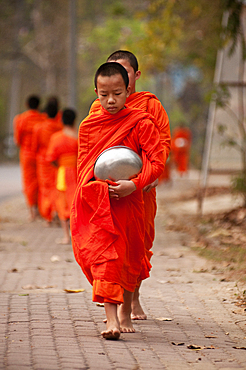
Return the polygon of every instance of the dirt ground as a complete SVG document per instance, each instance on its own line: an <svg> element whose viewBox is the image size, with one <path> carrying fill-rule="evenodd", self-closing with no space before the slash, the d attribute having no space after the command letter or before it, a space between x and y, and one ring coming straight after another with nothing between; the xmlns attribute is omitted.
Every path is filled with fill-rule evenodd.
<svg viewBox="0 0 246 370"><path fill-rule="evenodd" d="M207 189L204 200L206 212L199 216L198 207L198 200L199 184L197 175L194 173L185 178L174 178L171 183L160 184L157 192L158 206L160 210L165 211L166 217L166 229L172 231L180 231L188 234L191 238L190 246L198 255L207 259L211 263L209 268L215 270L220 276L221 281L235 281L240 287L241 293L239 299L241 304L246 305L246 227L246 208L242 206L242 200L231 194L230 178L220 177L212 179Z"/></svg>

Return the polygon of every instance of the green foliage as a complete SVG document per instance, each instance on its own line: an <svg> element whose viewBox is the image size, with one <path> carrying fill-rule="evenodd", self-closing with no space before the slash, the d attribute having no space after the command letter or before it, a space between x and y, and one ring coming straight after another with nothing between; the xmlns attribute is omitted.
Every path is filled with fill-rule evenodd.
<svg viewBox="0 0 246 370"><path fill-rule="evenodd" d="M229 40L231 44L229 51L229 55L234 54L237 44L241 44L242 52L242 59L246 61L246 41L244 35L243 27L241 19L242 10L245 3L245 1L241 0L223 0L224 7L228 12L228 18L227 25L223 29L223 33L226 44Z"/></svg>
<svg viewBox="0 0 246 370"><path fill-rule="evenodd" d="M232 178L232 189L233 193L237 194L243 197L244 201L244 206L246 206L246 174L243 172L238 175Z"/></svg>
<svg viewBox="0 0 246 370"><path fill-rule="evenodd" d="M219 84L221 85L216 85L211 92L212 99L216 101L216 105L219 107L224 108L228 103L231 97L231 95L228 88L225 84Z"/></svg>

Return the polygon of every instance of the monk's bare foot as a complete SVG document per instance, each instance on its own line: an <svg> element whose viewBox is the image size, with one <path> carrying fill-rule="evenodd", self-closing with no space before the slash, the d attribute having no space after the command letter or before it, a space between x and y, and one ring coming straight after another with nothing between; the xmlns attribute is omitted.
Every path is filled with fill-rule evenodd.
<svg viewBox="0 0 246 370"><path fill-rule="evenodd" d="M56 244L66 245L70 244L70 239L64 238L57 238L56 240Z"/></svg>
<svg viewBox="0 0 246 370"><path fill-rule="evenodd" d="M132 302L132 306L131 319L134 320L145 320L147 319L147 315L144 312L142 308L138 299Z"/></svg>
<svg viewBox="0 0 246 370"><path fill-rule="evenodd" d="M141 283L140 284L135 290L131 304L131 319L134 320L146 320L147 318L147 316L144 312L141 306L139 298L140 294L139 292Z"/></svg>
<svg viewBox="0 0 246 370"><path fill-rule="evenodd" d="M103 338L110 340L118 340L120 336L120 330L117 328L111 328L113 329L108 329L102 332L101 331L101 335L103 336Z"/></svg>
<svg viewBox="0 0 246 370"><path fill-rule="evenodd" d="M129 313L125 312L123 308L121 307L124 305L120 305L118 309L118 314L120 325L120 329L121 333L135 333L135 330L132 324L131 320L130 311Z"/></svg>

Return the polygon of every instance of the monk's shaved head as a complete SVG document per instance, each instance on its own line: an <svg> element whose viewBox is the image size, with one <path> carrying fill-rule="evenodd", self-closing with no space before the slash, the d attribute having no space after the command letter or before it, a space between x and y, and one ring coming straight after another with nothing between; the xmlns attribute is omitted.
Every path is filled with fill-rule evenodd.
<svg viewBox="0 0 246 370"><path fill-rule="evenodd" d="M95 87L97 90L97 81L99 76L108 76L108 77L119 74L121 75L127 88L129 84L129 79L128 74L126 70L121 64L114 62L110 63L105 63L100 66L97 71L95 75L94 84L95 82Z"/></svg>
<svg viewBox="0 0 246 370"><path fill-rule="evenodd" d="M138 62L136 56L132 53L128 51L124 50L118 50L113 53L108 57L107 62L112 61L123 60L127 60L136 73L138 70Z"/></svg>
<svg viewBox="0 0 246 370"><path fill-rule="evenodd" d="M38 109L38 107L40 102L40 98L38 96L34 95L30 96L29 96L27 100L27 106L31 109Z"/></svg>

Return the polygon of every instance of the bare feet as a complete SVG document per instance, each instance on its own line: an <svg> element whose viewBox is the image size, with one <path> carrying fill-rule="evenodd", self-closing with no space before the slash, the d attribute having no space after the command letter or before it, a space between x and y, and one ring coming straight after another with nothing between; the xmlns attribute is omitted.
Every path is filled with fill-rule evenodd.
<svg viewBox="0 0 246 370"><path fill-rule="evenodd" d="M120 336L120 330L117 328L113 328L115 329L108 329L105 331L101 332L102 337L109 340L118 340Z"/></svg>
<svg viewBox="0 0 246 370"><path fill-rule="evenodd" d="M145 320L147 319L147 315L144 312L142 308L138 299L137 300L132 302L132 308L131 319L134 320Z"/></svg>
<svg viewBox="0 0 246 370"><path fill-rule="evenodd" d="M120 328L119 321L117 315L117 306L116 304L108 303L105 302L104 305L105 311L107 318L107 328L105 331L101 332L101 334L103 337L103 338L111 340L118 340L120 336Z"/></svg>
<svg viewBox="0 0 246 370"><path fill-rule="evenodd" d="M118 314L120 325L120 331L123 333L134 333L135 331L135 329L133 327L131 320L131 307L130 305L130 309L126 309L125 304L125 302L118 307Z"/></svg>
<svg viewBox="0 0 246 370"><path fill-rule="evenodd" d="M131 305L132 310L131 315L131 319L134 320L145 320L147 319L147 315L144 312L141 306L139 299L139 293L141 282L139 286L139 287L136 288L134 293L133 298Z"/></svg>

